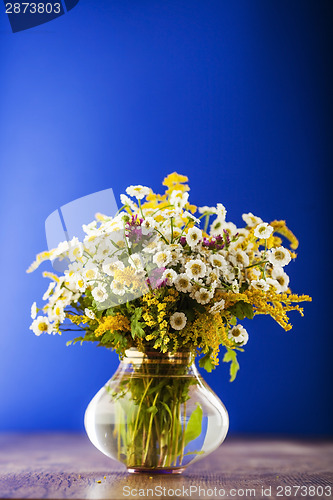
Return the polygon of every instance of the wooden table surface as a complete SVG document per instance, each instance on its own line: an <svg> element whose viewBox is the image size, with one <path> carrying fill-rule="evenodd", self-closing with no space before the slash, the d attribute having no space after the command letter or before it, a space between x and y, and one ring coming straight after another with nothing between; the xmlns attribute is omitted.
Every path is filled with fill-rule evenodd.
<svg viewBox="0 0 333 500"><path fill-rule="evenodd" d="M151 498L256 498L331 498L333 490L333 443L324 440L244 438L228 437L223 445L216 451L207 457L189 467L182 476L140 475L129 475L122 465L106 457L96 450L84 434L0 434L0 498L100 499Z"/></svg>

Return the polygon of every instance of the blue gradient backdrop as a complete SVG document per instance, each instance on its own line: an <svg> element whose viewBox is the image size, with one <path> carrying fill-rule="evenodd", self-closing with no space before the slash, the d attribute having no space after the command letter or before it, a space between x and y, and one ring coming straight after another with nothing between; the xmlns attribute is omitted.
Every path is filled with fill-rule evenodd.
<svg viewBox="0 0 333 500"><path fill-rule="evenodd" d="M332 2L324 1L156 0L82 0L71 12L43 26L12 35L2 4L0 14L0 53L2 72L0 84L0 170L1 237L0 430L83 429L83 411L96 390L110 377L117 365L117 355L94 346L65 347L66 337L35 337L29 329L31 303L42 296L48 282L37 272L31 276L24 273L37 252L45 248L44 220L59 206L96 191L112 187L117 198L128 184L143 183L159 189L163 177L174 169L189 176L193 203L211 205L221 200L227 207L229 219L241 224L241 213L251 211L268 221L277 218L286 219L301 241L298 260L289 266L293 291L312 294L314 303L305 305L305 319L292 313L293 331L286 333L269 318L259 317L246 325L251 336L245 353L240 356L241 369L235 383L229 384L226 365L205 378L225 402L231 417L231 432L258 433L328 434L332 431L331 376L332 335L331 300L331 223L329 169L332 160L331 133L332 99L330 69L332 49Z"/></svg>

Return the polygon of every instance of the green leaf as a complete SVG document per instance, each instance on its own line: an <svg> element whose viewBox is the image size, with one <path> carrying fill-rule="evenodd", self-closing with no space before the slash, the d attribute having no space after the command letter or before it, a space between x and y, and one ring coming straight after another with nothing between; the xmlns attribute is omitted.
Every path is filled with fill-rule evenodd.
<svg viewBox="0 0 333 500"><path fill-rule="evenodd" d="M173 418L171 411L169 407L165 402L161 401L160 402L164 407L168 413L170 417L171 422Z"/></svg>
<svg viewBox="0 0 333 500"><path fill-rule="evenodd" d="M197 455L201 455L205 453L205 451L201 450L203 451L190 451L184 454L183 456L186 457L184 456Z"/></svg>
<svg viewBox="0 0 333 500"><path fill-rule="evenodd" d="M130 313L134 313L133 312L135 313L135 306L130 302L128 300L126 303L126 308Z"/></svg>
<svg viewBox="0 0 333 500"><path fill-rule="evenodd" d="M237 302L232 306L228 309L232 314L238 318L238 319L243 320L245 317L249 319L253 319L254 314L253 309L253 307L248 303L242 300Z"/></svg>
<svg viewBox="0 0 333 500"><path fill-rule="evenodd" d="M237 320L236 316L232 315L231 320L230 318L230 323L232 326L236 326L237 322Z"/></svg>
<svg viewBox="0 0 333 500"><path fill-rule="evenodd" d="M224 362L229 362L231 363L230 368L230 380L231 382L235 380L237 373L239 369L239 364L237 360L237 355L236 351L231 349L227 348L227 351L224 356L223 361Z"/></svg>
<svg viewBox="0 0 333 500"><path fill-rule="evenodd" d="M145 332L143 328L143 323L139 321L142 315L142 307L137 307L139 308L136 308L132 316L131 321L131 333L133 340L136 336L141 338L145 336Z"/></svg>
<svg viewBox="0 0 333 500"><path fill-rule="evenodd" d="M205 307L187 295L184 295L182 298L180 303L178 309L179 312L183 312L186 316L188 321L194 321L196 315L195 314L195 310L199 313L204 313L205 311Z"/></svg>
<svg viewBox="0 0 333 500"><path fill-rule="evenodd" d="M147 410L147 412L153 414L151 415L155 415L158 411L157 407L154 405L150 407Z"/></svg>
<svg viewBox="0 0 333 500"><path fill-rule="evenodd" d="M200 367L205 369L206 371L210 373L215 367L212 362L211 357L212 349L210 348L208 353L205 354L199 361L199 365Z"/></svg>
<svg viewBox="0 0 333 500"><path fill-rule="evenodd" d="M106 316L114 316L118 313L117 312L114 307L115 306L108 308L106 311Z"/></svg>
<svg viewBox="0 0 333 500"><path fill-rule="evenodd" d="M185 446L190 442L200 436L202 429L202 425L203 411L201 406L198 402L197 405L196 409L193 411L188 421L185 432Z"/></svg>

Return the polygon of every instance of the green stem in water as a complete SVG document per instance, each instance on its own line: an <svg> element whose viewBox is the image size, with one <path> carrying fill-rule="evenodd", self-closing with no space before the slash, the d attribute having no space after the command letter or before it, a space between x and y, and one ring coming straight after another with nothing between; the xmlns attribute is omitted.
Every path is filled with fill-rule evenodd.
<svg viewBox="0 0 333 500"><path fill-rule="evenodd" d="M153 421L154 415L155 414L151 413L149 423L148 429L146 446L145 451L143 463L145 463L146 462L149 449L149 447L151 436L152 423ZM153 401L153 406L155 406L157 399L159 395L159 392L157 392Z"/></svg>
<svg viewBox="0 0 333 500"><path fill-rule="evenodd" d="M130 458L135 452L135 440L137 432L139 419L140 417L140 413L144 398L145 398L149 388L153 380L154 379L150 379L141 398L138 408L135 422L132 437L132 449L130 454Z"/></svg>
<svg viewBox="0 0 333 500"><path fill-rule="evenodd" d="M179 465L181 465L183 460L184 454L185 442L185 438L186 420L186 401L184 401L184 405L183 424L182 440L181 445L181 452L180 456Z"/></svg>

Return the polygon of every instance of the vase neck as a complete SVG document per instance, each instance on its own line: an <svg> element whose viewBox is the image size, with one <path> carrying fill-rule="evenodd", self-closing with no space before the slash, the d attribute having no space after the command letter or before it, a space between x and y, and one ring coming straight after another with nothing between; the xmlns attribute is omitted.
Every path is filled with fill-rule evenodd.
<svg viewBox="0 0 333 500"><path fill-rule="evenodd" d="M134 348L132 348L125 351L125 356L121 362L127 363L131 363L134 365L139 365L143 363L162 363L184 365L191 365L194 361L194 355L190 352L163 353L156 351L148 351L142 352Z"/></svg>
<svg viewBox="0 0 333 500"><path fill-rule="evenodd" d="M163 376L199 376L194 363L194 355L189 352L163 353L156 351L151 351L141 352L134 348L132 348L128 350L127 349L125 357L121 360L119 370L129 372L144 373L148 375Z"/></svg>

